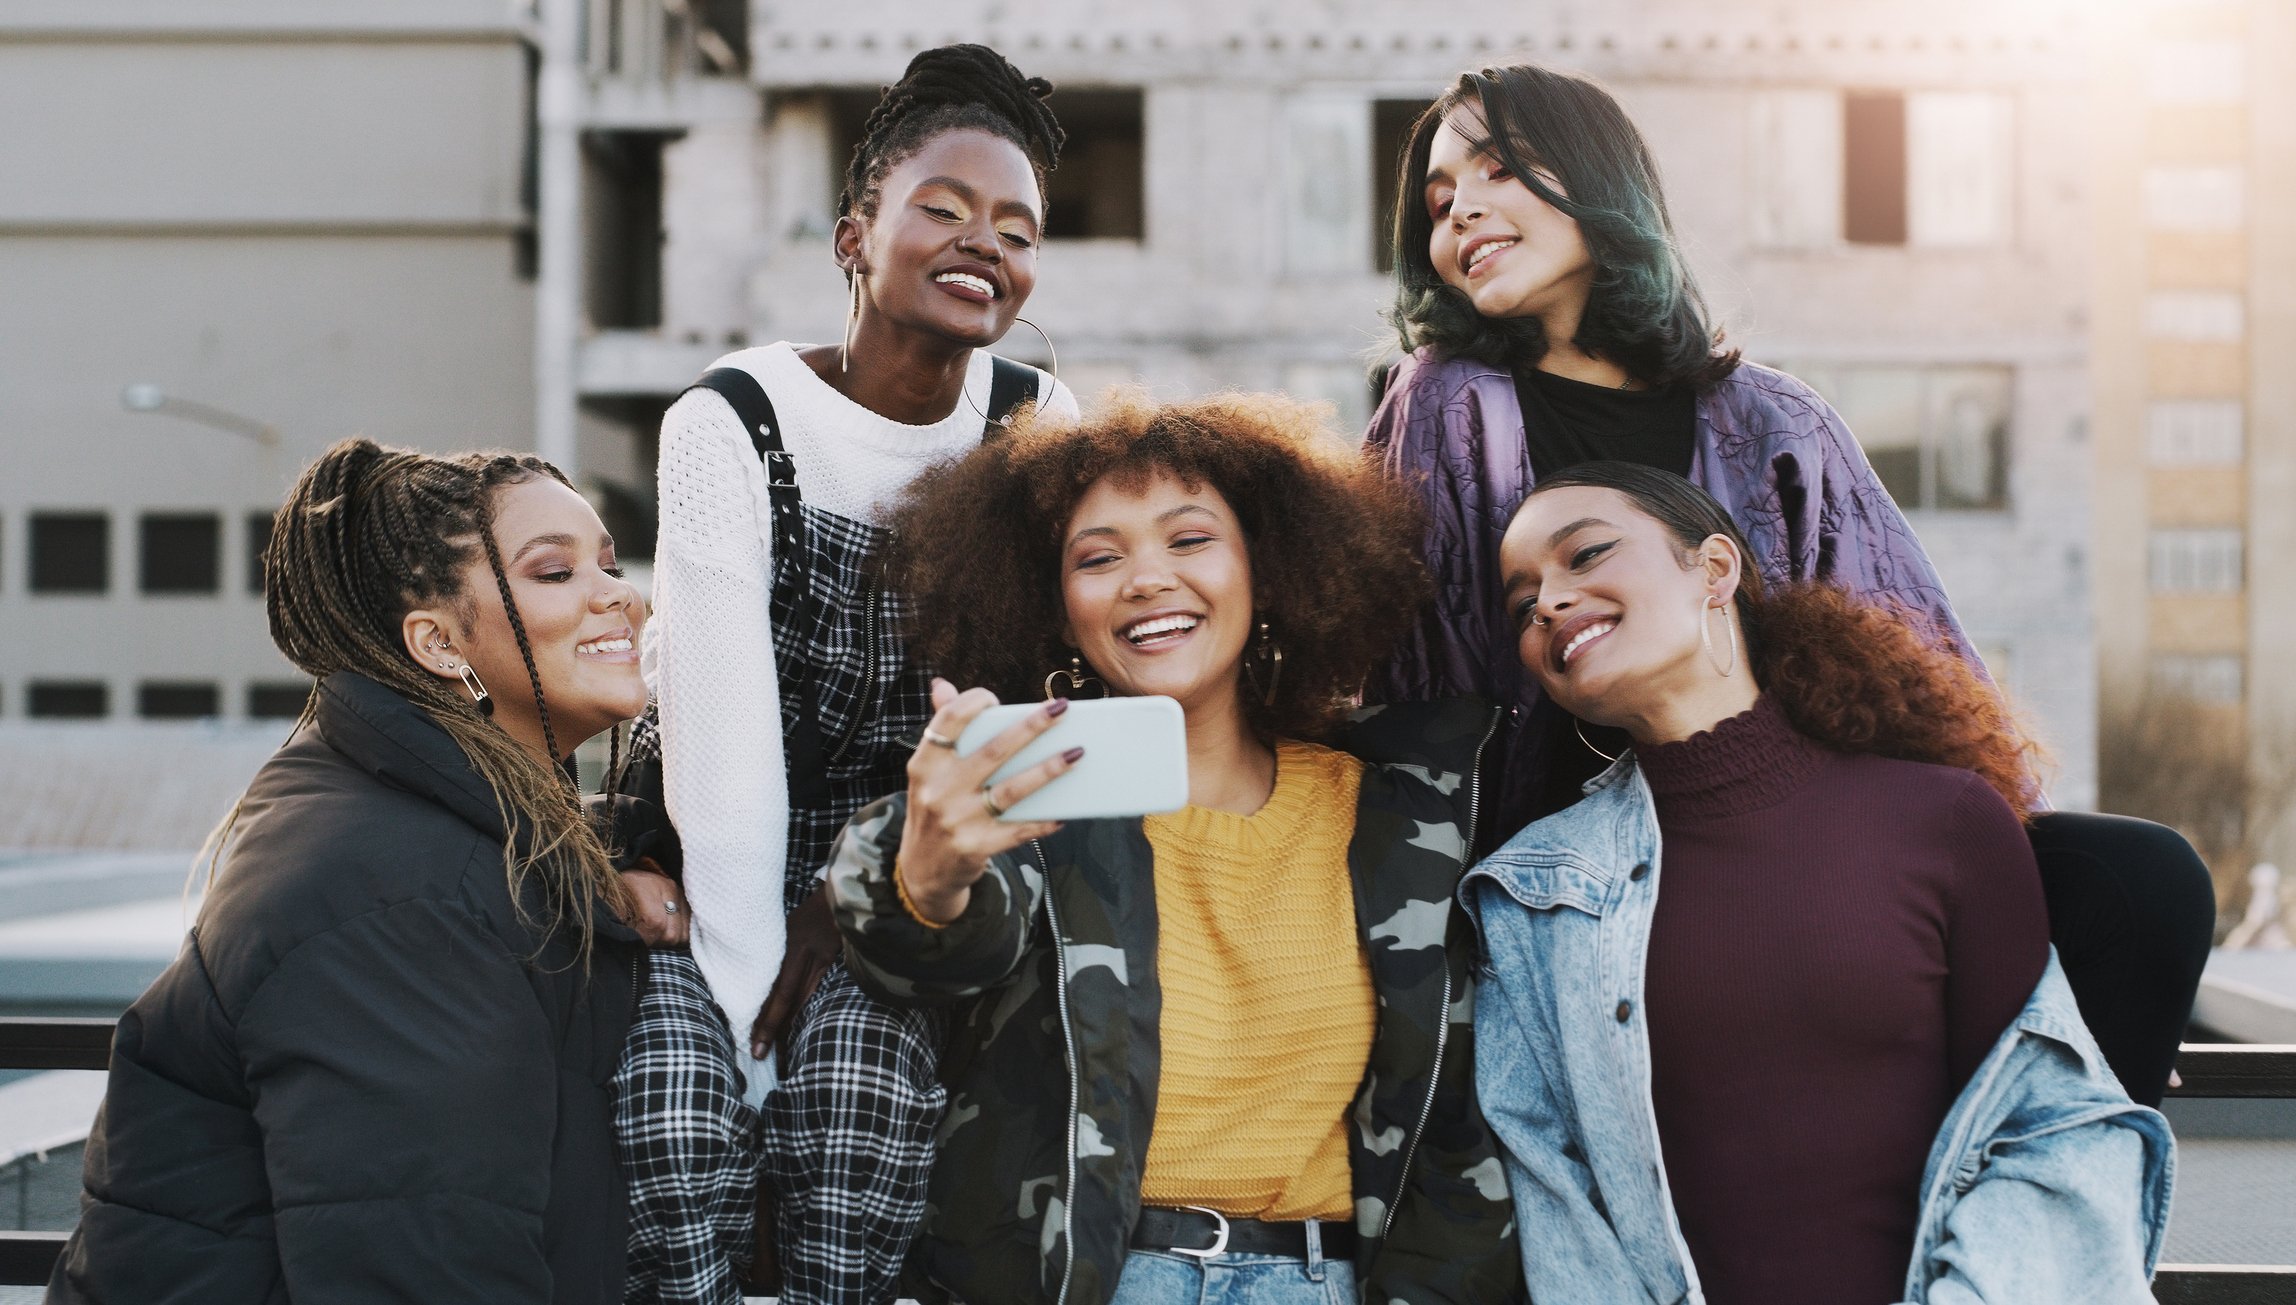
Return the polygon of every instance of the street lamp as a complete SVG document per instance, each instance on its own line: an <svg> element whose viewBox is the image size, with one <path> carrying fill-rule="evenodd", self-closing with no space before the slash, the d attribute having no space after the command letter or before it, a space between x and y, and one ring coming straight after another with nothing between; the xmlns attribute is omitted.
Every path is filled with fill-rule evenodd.
<svg viewBox="0 0 2296 1305"><path fill-rule="evenodd" d="M121 401L124 408L131 412L167 413L204 425L244 436L268 447L277 447L280 441L277 428L267 423L211 405L170 396L157 385L149 383L131 383L121 390Z"/></svg>

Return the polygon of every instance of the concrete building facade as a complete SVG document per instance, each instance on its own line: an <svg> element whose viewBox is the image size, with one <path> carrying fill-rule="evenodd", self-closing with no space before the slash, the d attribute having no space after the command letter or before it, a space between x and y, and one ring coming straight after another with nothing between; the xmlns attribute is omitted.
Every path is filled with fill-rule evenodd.
<svg viewBox="0 0 2296 1305"><path fill-rule="evenodd" d="M1843 409L1932 551L1974 638L2042 723L2060 761L2059 803L2094 802L2096 678L2092 642L2089 166L2085 53L2070 9L1882 0L1790 4L1464 0L1441 11L1346 0L1121 5L1104 0L885 0L861 9L779 2L588 0L147 0L88 17L69 0L25 0L0 17L0 175L38 181L0 189L0 281L33 291L0 297L0 450L31 471L0 485L0 720L86 708L91 683L114 721L152 705L231 718L276 705L293 679L269 648L246 576L253 519L324 442L353 430L432 448L531 441L574 466L626 541L648 539L659 411L714 356L752 340L836 338L845 298L827 248L836 177L868 105L920 47L983 39L1062 87L1054 102L1071 131L1030 316L1057 344L1062 374L1082 395L1128 380L1174 395L1226 386L1278 388L1334 403L1341 426L1359 431L1371 405L1366 370L1391 345L1382 246L1403 127L1463 67L1528 58L1587 71L1612 86L1651 138L1694 266L1734 345L1807 376ZM133 382L277 428L277 444L120 406ZM144 565L202 545L216 536L213 586ZM1010 352L1048 362L1036 336L1015 332ZM89 516L103 517L101 561L88 561ZM62 588L31 576L62 556Z"/></svg>
<svg viewBox="0 0 2296 1305"><path fill-rule="evenodd" d="M433 449L532 444L533 289L521 249L531 224L523 192L528 112L525 29L508 8L488 1L199 0L95 6L27 0L0 9L0 405L0 719L182 719L293 715L304 684L268 641L256 564L270 513L299 468L329 442L351 433Z"/></svg>
<svg viewBox="0 0 2296 1305"><path fill-rule="evenodd" d="M2285 666L2296 645L2296 590L2275 565L2296 546L2296 380L2280 362L2296 347L2296 95L2285 72L2296 57L2296 18L2285 5L2237 0L2161 0L2127 8L2099 42L2095 374L2100 475L2095 504L2099 562L2099 641L2104 719L2115 750L2105 793L2112 806L2178 821L2212 854L2229 907L2243 890L2251 862L2296 863L2296 699Z"/></svg>
<svg viewBox="0 0 2296 1305"><path fill-rule="evenodd" d="M1448 5L1438 26L1425 10L1351 0L1246 4L892 0L861 11L762 0L751 8L749 78L762 94L762 116L693 130L663 149L662 320L655 330L595 333L582 346L581 382L593 410L622 401L629 448L645 453L644 420L731 339L836 339L846 308L827 243L837 179L866 106L917 49L958 39L984 39L1059 87L1053 101L1071 131L1029 315L1056 343L1064 377L1083 395L1131 380L1174 395L1226 386L1276 388L1334 403L1342 427L1359 431L1370 407L1366 366L1393 346L1383 252L1396 152L1411 117L1463 68L1526 58L1589 72L1614 88L1651 140L1695 269L1735 346L1808 377L1844 411L1932 551L1975 640L2041 723L2058 761L2055 799L2076 808L2096 801L2095 678L2091 641L2089 309L2086 48L2066 10L1962 4L1477 3ZM1006 347L1042 364L1043 343L1017 329Z"/></svg>

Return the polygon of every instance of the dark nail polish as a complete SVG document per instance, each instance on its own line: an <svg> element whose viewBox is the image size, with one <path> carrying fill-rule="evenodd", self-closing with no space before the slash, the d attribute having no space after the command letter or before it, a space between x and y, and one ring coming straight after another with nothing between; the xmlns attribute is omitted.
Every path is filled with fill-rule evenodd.
<svg viewBox="0 0 2296 1305"><path fill-rule="evenodd" d="M1050 702L1046 709L1047 717L1058 718L1070 707L1070 700L1063 698L1056 698Z"/></svg>
<svg viewBox="0 0 2296 1305"><path fill-rule="evenodd" d="M1064 761L1070 764L1078 762L1084 755L1085 749L1081 746L1069 748L1063 755Z"/></svg>

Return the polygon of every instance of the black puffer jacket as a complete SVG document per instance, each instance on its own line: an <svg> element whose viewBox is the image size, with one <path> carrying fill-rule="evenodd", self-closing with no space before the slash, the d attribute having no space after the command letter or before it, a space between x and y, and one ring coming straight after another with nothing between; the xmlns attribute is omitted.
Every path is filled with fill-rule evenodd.
<svg viewBox="0 0 2296 1305"><path fill-rule="evenodd" d="M608 1083L633 1010L641 951L619 923L600 921L596 954L586 969L565 937L543 946L513 910L505 881L501 823L491 793L443 731L402 697L365 678L338 672L323 683L316 723L285 744L252 783L228 859L179 958L120 1021L103 1111L87 1146L84 1214L48 1289L47 1301L122 1305L248 1305L287 1301L607 1305L621 1300L627 1212L613 1150Z"/></svg>

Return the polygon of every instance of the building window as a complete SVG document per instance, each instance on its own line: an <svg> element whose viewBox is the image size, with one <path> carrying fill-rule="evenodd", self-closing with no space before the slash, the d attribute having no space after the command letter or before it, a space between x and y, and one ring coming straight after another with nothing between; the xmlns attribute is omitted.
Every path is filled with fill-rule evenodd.
<svg viewBox="0 0 2296 1305"><path fill-rule="evenodd" d="M2006 476L2012 420L2013 372L2006 366L1914 366L1823 363L1786 368L1816 388L1839 412L1892 497L1904 508L1949 511L2001 510L2007 507Z"/></svg>
<svg viewBox="0 0 2296 1305"><path fill-rule="evenodd" d="M2152 291L2146 298L2144 312L2145 333L2152 338L2187 342L2238 343L2244 336L2244 300L2234 291Z"/></svg>
<svg viewBox="0 0 2296 1305"><path fill-rule="evenodd" d="M257 682L249 685L247 692L247 716L258 719L293 719L300 716L310 696L312 685L308 682Z"/></svg>
<svg viewBox="0 0 2296 1305"><path fill-rule="evenodd" d="M1144 235L1144 96L1139 89L1058 90L1049 102L1067 135L1059 168L1049 176L1046 238L1141 240Z"/></svg>
<svg viewBox="0 0 2296 1305"><path fill-rule="evenodd" d="M584 195L585 309L589 325L597 329L648 330L661 326L664 230L662 151L666 136L629 132L589 132L582 137Z"/></svg>
<svg viewBox="0 0 2296 1305"><path fill-rule="evenodd" d="M145 514L139 521L139 587L144 594L211 594L218 591L220 582L220 519L213 514Z"/></svg>
<svg viewBox="0 0 2296 1305"><path fill-rule="evenodd" d="M2149 97L2156 103L2186 105L2242 103L2246 96L2247 51L2240 42L2227 40L2175 39L2149 41L2145 56Z"/></svg>
<svg viewBox="0 0 2296 1305"><path fill-rule="evenodd" d="M2148 461L2156 467L2238 466L2244 459L2244 406L2239 399L2204 399L2196 400L2155 400L2147 410Z"/></svg>
<svg viewBox="0 0 2296 1305"><path fill-rule="evenodd" d="M1905 96L1895 93L1851 93L1843 102L1843 238L1853 244L1903 245L1908 239L1906 107Z"/></svg>
<svg viewBox="0 0 2296 1305"><path fill-rule="evenodd" d="M2150 588L2159 593L2239 593L2244 583L2244 535L2239 528L2206 528L2198 529L2153 529L2149 539Z"/></svg>
<svg viewBox="0 0 2296 1305"><path fill-rule="evenodd" d="M102 513L34 513L30 518L30 591L37 594L99 594L108 591L110 561L108 519Z"/></svg>
<svg viewBox="0 0 2296 1305"><path fill-rule="evenodd" d="M137 715L149 719L198 719L218 717L221 713L219 687L213 683L145 682L137 687Z"/></svg>
<svg viewBox="0 0 2296 1305"><path fill-rule="evenodd" d="M2014 178L2014 148L2010 99L1998 94L1929 92L1905 97L1906 237L1910 244L1927 248L1973 248L2003 244L2009 239Z"/></svg>
<svg viewBox="0 0 2296 1305"><path fill-rule="evenodd" d="M1385 99L1372 102L1372 240L1375 269L1384 274L1394 271L1393 240L1398 197L1406 195L1418 203L1422 179L1403 179L1400 172L1407 162L1406 153L1412 127L1434 101L1424 99Z"/></svg>
<svg viewBox="0 0 2296 1305"><path fill-rule="evenodd" d="M248 594L260 596L264 593L265 577L265 555L268 549L275 521L275 512L263 511L248 514L245 520L246 567L245 580Z"/></svg>
<svg viewBox="0 0 2296 1305"><path fill-rule="evenodd" d="M58 681L32 681L27 688L27 715L37 718L62 719L98 719L109 713L109 687L102 682Z"/></svg>
<svg viewBox="0 0 2296 1305"><path fill-rule="evenodd" d="M1115 239L1139 241L1144 238L1144 95L1139 89L1062 89L1048 101L1066 134L1059 167L1047 177L1049 208L1044 235L1047 239ZM877 90L833 90L820 97L827 110L828 191L833 205L868 116L880 98Z"/></svg>
<svg viewBox="0 0 2296 1305"><path fill-rule="evenodd" d="M2146 168L2141 179L2146 225L2165 231L2220 232L2241 230L2246 223L2245 172L2238 166L2155 166Z"/></svg>
<svg viewBox="0 0 2296 1305"><path fill-rule="evenodd" d="M1762 92L1751 98L1750 184L1752 237L1759 246L1785 248L1824 248L1842 244L1939 248L1996 246L2010 239L2014 182L2013 105L2007 96L1989 93L1802 90Z"/></svg>
<svg viewBox="0 0 2296 1305"><path fill-rule="evenodd" d="M2244 668L2242 658L2236 655L2164 655L2153 657L2150 669L2151 689L2156 695L2210 705L2240 704L2244 696Z"/></svg>

